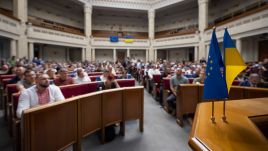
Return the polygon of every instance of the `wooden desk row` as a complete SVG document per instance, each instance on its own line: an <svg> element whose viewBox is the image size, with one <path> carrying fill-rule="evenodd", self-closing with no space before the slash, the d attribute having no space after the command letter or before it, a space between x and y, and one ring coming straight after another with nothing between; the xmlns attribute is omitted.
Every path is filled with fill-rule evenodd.
<svg viewBox="0 0 268 151"><path fill-rule="evenodd" d="M197 104L201 102L205 102L205 100L203 100L203 91L204 87L203 85L193 84L181 84L178 88L177 98L176 103L176 111L177 123L181 126L183 126L183 115L191 113L195 113ZM268 89L262 88L247 87L237 86L232 86L229 95L229 100L237 100L244 99L257 98L268 97Z"/></svg>
<svg viewBox="0 0 268 151"><path fill-rule="evenodd" d="M122 134L124 135L125 121L139 119L140 131L143 132L144 106L143 86L136 87L120 88L101 91L74 97L54 103L45 105L30 109L24 111L22 118L22 146L24 151L52 151L61 150L71 145L74 145L74 150L81 151L81 139L96 131L101 130L101 141L104 142L105 127L117 123L121 123Z"/></svg>

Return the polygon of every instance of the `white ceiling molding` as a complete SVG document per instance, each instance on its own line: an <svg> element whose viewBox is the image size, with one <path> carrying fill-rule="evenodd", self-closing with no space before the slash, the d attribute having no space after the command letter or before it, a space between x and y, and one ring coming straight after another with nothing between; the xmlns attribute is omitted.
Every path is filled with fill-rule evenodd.
<svg viewBox="0 0 268 151"><path fill-rule="evenodd" d="M93 6L106 7L118 8L129 9L146 10L152 9L156 9L164 7L177 3L184 1L186 0L79 0L78 1L87 4L85 3L89 3L93 5Z"/></svg>

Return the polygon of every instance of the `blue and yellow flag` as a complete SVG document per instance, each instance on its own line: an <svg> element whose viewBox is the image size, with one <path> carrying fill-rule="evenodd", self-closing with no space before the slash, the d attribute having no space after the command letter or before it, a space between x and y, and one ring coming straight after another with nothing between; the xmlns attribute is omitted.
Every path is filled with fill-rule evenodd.
<svg viewBox="0 0 268 151"><path fill-rule="evenodd" d="M223 42L223 46L225 54L225 58L224 56L225 62L225 77L228 89L228 94L229 92L233 81L239 73L245 69L246 69L246 66L243 59L240 55L233 42L226 28L225 30Z"/></svg>
<svg viewBox="0 0 268 151"><path fill-rule="evenodd" d="M216 35L215 30L215 28L212 33L212 39L211 37L210 47L207 64L206 71L206 78L204 84L204 99L207 100L216 100L228 98L228 94L226 82L223 75L223 70L224 66L221 54Z"/></svg>
<svg viewBox="0 0 268 151"><path fill-rule="evenodd" d="M133 43L134 41L133 36L125 36L125 40L123 40L127 43Z"/></svg>

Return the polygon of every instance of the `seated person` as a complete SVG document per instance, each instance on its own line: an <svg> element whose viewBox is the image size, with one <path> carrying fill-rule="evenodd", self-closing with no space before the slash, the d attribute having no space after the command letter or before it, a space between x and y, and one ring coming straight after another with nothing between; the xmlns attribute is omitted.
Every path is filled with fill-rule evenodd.
<svg viewBox="0 0 268 151"><path fill-rule="evenodd" d="M66 68L61 68L59 71L59 77L54 80L54 84L58 86L67 85L74 84L74 82L73 78L72 78L68 76L68 72Z"/></svg>
<svg viewBox="0 0 268 151"><path fill-rule="evenodd" d="M122 75L118 75L118 79L130 79L133 77L131 75L127 73L127 70L123 70L121 74Z"/></svg>
<svg viewBox="0 0 268 151"><path fill-rule="evenodd" d="M74 83L77 84L91 82L90 77L89 79L87 72L86 74L82 68L78 68L80 69L77 69L77 75L74 80Z"/></svg>
<svg viewBox="0 0 268 151"><path fill-rule="evenodd" d="M119 88L119 86L117 82L115 81L113 76L108 76L106 81L101 81L103 82L98 83L97 91L102 90L112 89L115 88ZM116 136L116 134L115 129L116 125L120 125L118 124L119 123L115 124L105 127L105 141L108 142L112 141Z"/></svg>
<svg viewBox="0 0 268 151"><path fill-rule="evenodd" d="M24 77L25 68L23 67L17 67L16 70L16 76L9 81L8 84L15 84L19 81L23 79Z"/></svg>
<svg viewBox="0 0 268 151"><path fill-rule="evenodd" d="M107 81L104 81L100 82L98 86L98 90L105 90L109 89L118 88L120 87L116 81L115 80L113 76L108 76L106 80Z"/></svg>
<svg viewBox="0 0 268 151"><path fill-rule="evenodd" d="M177 70L176 68L176 73L175 75L171 77L170 82L170 87L171 93L168 97L167 99L168 107L169 111L173 111L172 114L172 115L174 114L175 116L176 103L177 91L177 87L181 84L188 84L189 82L187 78L182 75L182 69L178 68Z"/></svg>
<svg viewBox="0 0 268 151"><path fill-rule="evenodd" d="M194 79L193 82L193 84L204 84L205 78L206 76L205 71L202 70L199 75L199 77Z"/></svg>
<svg viewBox="0 0 268 151"><path fill-rule="evenodd" d="M109 71L108 70L104 70L102 75L100 77L101 82L102 81L106 81L108 76L109 76Z"/></svg>
<svg viewBox="0 0 268 151"><path fill-rule="evenodd" d="M54 84L54 79L56 79L56 74L57 70L52 68L49 68L46 72L46 74L48 74L50 82L50 84Z"/></svg>
<svg viewBox="0 0 268 151"><path fill-rule="evenodd" d="M261 79L259 75L255 73L251 73L247 81L246 79L244 82L240 83L240 86L255 87L268 88L268 84L264 83L261 82Z"/></svg>
<svg viewBox="0 0 268 151"><path fill-rule="evenodd" d="M156 74L160 75L161 73L159 70L159 68L158 70L156 65L153 65L151 69L148 70L148 75L150 79L152 79L154 74Z"/></svg>
<svg viewBox="0 0 268 151"><path fill-rule="evenodd" d="M35 83L36 73L34 71L30 70L26 70L24 74L24 79L23 79L18 82L17 83L17 89L20 91L24 90L31 87L31 86L35 85Z"/></svg>
<svg viewBox="0 0 268 151"><path fill-rule="evenodd" d="M17 109L17 117L20 118L22 118L21 117L23 110L31 108L37 106L45 104L63 100L65 99L59 87L52 85L49 84L49 76L46 74L40 74L36 79L36 85L29 88L23 91L22 92L19 98L19 101Z"/></svg>

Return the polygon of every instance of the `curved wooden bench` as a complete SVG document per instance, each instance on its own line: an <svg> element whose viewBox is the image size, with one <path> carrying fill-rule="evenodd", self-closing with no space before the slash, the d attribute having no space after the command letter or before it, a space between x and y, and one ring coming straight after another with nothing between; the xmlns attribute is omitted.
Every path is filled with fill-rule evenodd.
<svg viewBox="0 0 268 151"><path fill-rule="evenodd" d="M23 150L32 151L38 150L42 151L51 150L62 150L74 144L74 150L81 150L81 140L85 137L96 131L101 130L101 139L104 143L105 133L105 127L117 123L121 123L121 134L125 135L125 121L139 119L140 123L140 131L143 132L144 109L143 102L144 104L143 90L143 86L137 87L117 88L115 89L105 90L77 96L69 98L64 101L60 101L53 103L44 105L29 109L23 111L22 120L22 131L21 136ZM18 129L18 127L14 127ZM15 133L19 136L19 134Z"/></svg>

